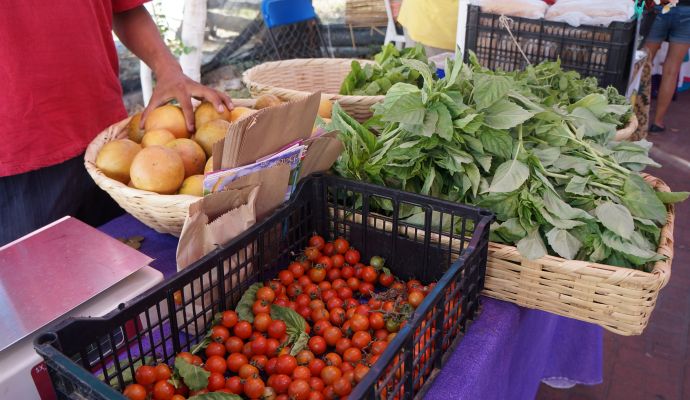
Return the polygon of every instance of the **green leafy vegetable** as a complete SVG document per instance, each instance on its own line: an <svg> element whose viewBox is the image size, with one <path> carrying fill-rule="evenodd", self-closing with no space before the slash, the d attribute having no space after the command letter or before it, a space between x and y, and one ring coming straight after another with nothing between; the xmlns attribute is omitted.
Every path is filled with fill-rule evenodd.
<svg viewBox="0 0 690 400"><path fill-rule="evenodd" d="M262 283L257 282L252 285L245 291L237 305L235 309L236 313L238 314L239 320L245 320L243 321L253 322L254 316L252 309L253 305L256 300L256 294L259 288L263 287Z"/></svg>
<svg viewBox="0 0 690 400"><path fill-rule="evenodd" d="M306 322L302 316L290 308L274 305L272 305L270 314L273 320L281 320L286 323L288 339L287 344L292 346L289 354L294 356L307 347L309 336L306 332Z"/></svg>
<svg viewBox="0 0 690 400"><path fill-rule="evenodd" d="M186 386L193 391L202 389L207 387L210 373L202 368L189 363L180 357L175 357L175 368L180 377L182 378Z"/></svg>

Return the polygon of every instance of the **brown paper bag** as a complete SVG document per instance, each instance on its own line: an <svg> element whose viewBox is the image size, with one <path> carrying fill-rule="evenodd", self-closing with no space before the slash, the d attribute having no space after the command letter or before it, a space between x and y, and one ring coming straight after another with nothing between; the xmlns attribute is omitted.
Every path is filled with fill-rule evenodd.
<svg viewBox="0 0 690 400"><path fill-rule="evenodd" d="M342 142L337 137L337 132L331 132L305 141L308 146L305 157L302 162L299 178L299 180L315 172L323 172L329 170L333 164L337 159L344 149Z"/></svg>
<svg viewBox="0 0 690 400"><path fill-rule="evenodd" d="M259 185L247 185L242 188L220 192L209 195L190 205L189 212L184 224L178 245L176 255L178 270L182 270L212 251L218 246L228 242L251 227L256 222L256 202L260 189ZM180 326L187 326L187 333L196 334L206 329L206 322L212 319L212 303L220 297L216 289L209 289L217 285L218 277L215 268L195 280L183 289L183 298L187 304L191 298L192 303L177 311L177 316ZM227 277L238 263L243 264L253 254L245 252L243 258L226 262L223 266L223 275ZM252 264L245 264L239 274L238 279L241 280L252 272ZM187 322L196 319L196 323Z"/></svg>
<svg viewBox="0 0 690 400"><path fill-rule="evenodd" d="M267 217L279 206L285 202L285 195L288 189L289 182L291 171L289 165L281 164L262 170L253 173L239 178L226 187L228 189L238 189L247 186L260 185L255 207L256 211L256 222L260 221Z"/></svg>

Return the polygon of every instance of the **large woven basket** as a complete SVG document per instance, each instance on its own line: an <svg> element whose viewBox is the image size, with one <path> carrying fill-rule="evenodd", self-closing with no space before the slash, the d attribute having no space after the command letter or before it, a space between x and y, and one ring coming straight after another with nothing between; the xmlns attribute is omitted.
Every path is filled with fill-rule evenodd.
<svg viewBox="0 0 690 400"><path fill-rule="evenodd" d="M268 93L275 95L283 100L289 100L295 98L301 98L309 94L321 91L323 97L338 102L345 111L359 121L364 121L372 116L371 106L384 100L384 96L347 96L338 94L343 81L351 69L351 59L316 58L318 59L296 59L263 63L246 71L243 76L244 82L254 97ZM358 60L361 64L372 63L368 60Z"/></svg>
<svg viewBox="0 0 690 400"><path fill-rule="evenodd" d="M98 169L95 163L98 152L106 143L118 139L127 138L127 126L131 117L109 127L98 135L87 147L84 158L86 169L98 186L109 194L123 209L146 225L161 233L168 233L179 237L186 217L188 213L188 209L190 204L200 199L199 197L187 195L163 195L152 192L132 188L118 181L109 178ZM236 106L253 107L256 101L247 99L236 99L232 101Z"/></svg>
<svg viewBox="0 0 690 400"><path fill-rule="evenodd" d="M655 263L650 273L631 269L581 261L566 260L558 257L548 256L533 261L522 258L515 247L490 242L484 294L490 297L515 303L525 307L544 310L556 314L600 325L608 330L621 335L640 335L647 325L660 291L670 280L673 249L674 206L669 204L666 225L662 228L660 242L657 252L668 258ZM671 191L662 180L646 174L644 179L659 191Z"/></svg>

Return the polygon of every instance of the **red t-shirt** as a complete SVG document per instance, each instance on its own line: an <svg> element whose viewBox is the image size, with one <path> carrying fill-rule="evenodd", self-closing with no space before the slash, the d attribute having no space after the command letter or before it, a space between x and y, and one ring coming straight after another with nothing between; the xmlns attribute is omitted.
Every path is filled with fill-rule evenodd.
<svg viewBox="0 0 690 400"><path fill-rule="evenodd" d="M90 141L106 127L126 117L118 74L118 59L112 35L113 13L125 11L143 4L146 0L17 0L13 1L0 1L0 177L18 174L61 163L82 153Z"/></svg>

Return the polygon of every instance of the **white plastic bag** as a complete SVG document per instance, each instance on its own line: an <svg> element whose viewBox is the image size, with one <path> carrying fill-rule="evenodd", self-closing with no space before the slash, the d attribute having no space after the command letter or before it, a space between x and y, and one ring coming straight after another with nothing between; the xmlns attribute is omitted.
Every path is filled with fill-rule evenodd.
<svg viewBox="0 0 690 400"><path fill-rule="evenodd" d="M540 19L544 18L548 6L543 0L477 0L472 3L481 6L481 11L487 13L500 14L508 16L521 17L533 19Z"/></svg>
<svg viewBox="0 0 690 400"><path fill-rule="evenodd" d="M611 22L618 21L624 22L629 20L634 15L634 2L630 0L609 0L605 1L597 0L558 0L554 5L549 7L545 17L546 20L561 22L565 22L572 26L577 27L581 25L595 25L608 26Z"/></svg>

